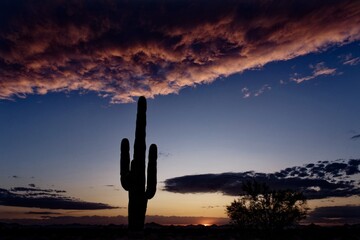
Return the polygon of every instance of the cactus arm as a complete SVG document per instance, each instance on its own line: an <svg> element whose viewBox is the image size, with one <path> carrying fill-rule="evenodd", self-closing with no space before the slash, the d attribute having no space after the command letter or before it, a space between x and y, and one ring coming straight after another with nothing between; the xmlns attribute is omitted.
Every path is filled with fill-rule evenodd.
<svg viewBox="0 0 360 240"><path fill-rule="evenodd" d="M157 146L154 144L153 143L150 147L149 152L149 157L147 172L147 181L146 198L149 199L153 198L156 192L157 178Z"/></svg>
<svg viewBox="0 0 360 240"><path fill-rule="evenodd" d="M121 148L120 167L120 179L122 187L127 191L129 190L130 182L130 171L129 167L130 161L129 142L128 139L124 138L121 143Z"/></svg>

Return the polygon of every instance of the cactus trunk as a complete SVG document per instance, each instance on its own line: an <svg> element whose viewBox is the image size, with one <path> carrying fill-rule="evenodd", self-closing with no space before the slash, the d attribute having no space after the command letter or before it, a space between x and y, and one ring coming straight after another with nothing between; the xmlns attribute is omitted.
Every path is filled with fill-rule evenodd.
<svg viewBox="0 0 360 240"><path fill-rule="evenodd" d="M146 179L145 172L146 166L145 162L146 148L146 109L147 109L145 97L139 97L138 104L136 125L133 160L130 162L129 143L128 139L124 138L121 143L120 174L120 178L122 187L129 192L128 219L128 226L130 231L142 231L144 227L145 217L148 200L152 198L155 194L157 181L156 176L157 147L154 143L150 146L148 158L149 158L147 173L147 179L146 190L145 187Z"/></svg>

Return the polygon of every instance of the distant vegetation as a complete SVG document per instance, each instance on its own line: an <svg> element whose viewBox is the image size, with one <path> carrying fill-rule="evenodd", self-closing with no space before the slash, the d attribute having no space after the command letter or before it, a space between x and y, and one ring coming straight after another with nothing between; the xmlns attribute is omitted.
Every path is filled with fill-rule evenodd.
<svg viewBox="0 0 360 240"><path fill-rule="evenodd" d="M301 192L297 192L290 190L272 190L264 183L259 183L255 181L249 181L243 184L243 190L246 194L241 196L226 207L227 214L230 218L232 223L241 228L246 229L255 229L276 230L284 228L295 224L306 217L307 210L306 205L306 200L304 196Z"/></svg>

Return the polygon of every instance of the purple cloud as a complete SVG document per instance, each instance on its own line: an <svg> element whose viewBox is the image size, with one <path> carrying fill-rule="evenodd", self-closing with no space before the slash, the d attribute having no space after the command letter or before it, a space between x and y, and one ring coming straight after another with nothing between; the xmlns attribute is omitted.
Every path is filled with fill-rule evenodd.
<svg viewBox="0 0 360 240"><path fill-rule="evenodd" d="M85 210L108 209L113 209L118 207L111 206L107 204L100 203L88 202L73 198L65 196L58 193L62 193L66 191L60 190L46 189L32 188L20 187L16 187L9 190L0 188L0 205L7 206L25 207L29 207L49 209L64 209Z"/></svg>
<svg viewBox="0 0 360 240"><path fill-rule="evenodd" d="M360 184L351 178L360 174L360 159L351 159L347 161L343 160L329 161L324 161L306 165L287 168L275 173L259 173L251 171L248 172L211 174L189 175L166 179L164 190L176 193L199 193L220 192L225 195L236 196L243 194L242 187L244 182L254 180L267 183L272 189L290 189L303 192L309 199L320 199L330 197L343 197L356 195L360 194Z"/></svg>
<svg viewBox="0 0 360 240"><path fill-rule="evenodd" d="M0 2L0 99L23 98L30 94L45 94L51 92L89 91L96 92L101 97L109 98L112 103L132 102L134 97L143 95L149 98L159 95L175 93L186 87L212 82L218 78L262 66L272 61L287 60L310 53L320 51L332 45L349 43L360 39L360 2L351 0L337 1L322 0L305 2L300 0L272 2L259 0L249 1L158 1L142 2L142 8L131 1L61 1L32 2L15 0ZM336 70L319 65L315 67L313 75L297 80L299 82L311 79L316 76L333 74Z"/></svg>
<svg viewBox="0 0 360 240"><path fill-rule="evenodd" d="M303 77L299 77L295 76L296 77L291 78L291 80L297 82L295 83L300 83L302 82L311 80L319 76L326 75L333 75L336 73L336 69L334 68L329 68L325 66L324 62L321 62L315 65L316 66L310 65L311 66L309 67L313 69L313 73L311 75Z"/></svg>

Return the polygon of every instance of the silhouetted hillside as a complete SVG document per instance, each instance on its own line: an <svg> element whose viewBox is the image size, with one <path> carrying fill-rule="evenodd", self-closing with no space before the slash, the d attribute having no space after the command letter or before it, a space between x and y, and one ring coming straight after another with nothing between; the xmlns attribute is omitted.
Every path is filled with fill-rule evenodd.
<svg viewBox="0 0 360 240"><path fill-rule="evenodd" d="M228 240L232 239L253 240L264 240L268 239L285 240L343 240L360 240L360 225L329 227L322 227L314 225L302 226L293 229L289 229L277 232L255 231L241 231L229 225L217 226L215 225L207 227L200 225L176 226L165 226L154 223L145 224L145 239L189 239L193 240L198 239L202 240L215 239ZM105 226L95 225L85 225L75 224L69 225L31 226L27 226L16 224L10 224L0 223L0 240L11 240L20 239L24 240L53 239L74 239L78 240L87 239L104 239L108 240L112 239L117 240L128 239L127 234L127 225L109 225Z"/></svg>

